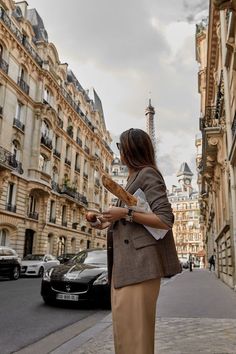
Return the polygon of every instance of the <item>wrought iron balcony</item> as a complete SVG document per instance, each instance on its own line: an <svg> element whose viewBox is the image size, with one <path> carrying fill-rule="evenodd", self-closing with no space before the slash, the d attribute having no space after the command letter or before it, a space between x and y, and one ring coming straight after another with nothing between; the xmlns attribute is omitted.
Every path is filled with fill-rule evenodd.
<svg viewBox="0 0 236 354"><path fill-rule="evenodd" d="M3 71L7 74L8 74L8 70L9 66L7 62L2 58L0 58L0 69Z"/></svg>
<svg viewBox="0 0 236 354"><path fill-rule="evenodd" d="M219 109L216 108L216 106L207 106L205 112L205 116L202 118L200 118L200 128L201 132L203 129L210 128L212 128L223 127L224 123L224 118L222 118L220 113Z"/></svg>
<svg viewBox="0 0 236 354"><path fill-rule="evenodd" d="M90 152L90 149L86 146L84 146L84 149L87 154L91 153Z"/></svg>
<svg viewBox="0 0 236 354"><path fill-rule="evenodd" d="M76 189L63 185L60 191L61 194L65 194L72 198L77 202L85 204L87 207L88 203L86 197L81 194L80 193L76 191Z"/></svg>
<svg viewBox="0 0 236 354"><path fill-rule="evenodd" d="M60 189L58 183L54 182L56 181L51 181L51 185L52 189L53 190L59 193L60 193Z"/></svg>
<svg viewBox="0 0 236 354"><path fill-rule="evenodd" d="M50 216L49 218L49 222L52 223L56 224L56 217Z"/></svg>
<svg viewBox="0 0 236 354"><path fill-rule="evenodd" d="M38 220L39 214L36 212L29 212L28 217L32 219Z"/></svg>
<svg viewBox="0 0 236 354"><path fill-rule="evenodd" d="M77 144L82 147L82 141L78 136L76 139Z"/></svg>
<svg viewBox="0 0 236 354"><path fill-rule="evenodd" d="M73 140L73 126L68 126L67 129L67 133Z"/></svg>
<svg viewBox="0 0 236 354"><path fill-rule="evenodd" d="M7 168L13 169L17 171L18 173L23 174L24 172L22 168L22 164L18 161L16 159L15 155L14 155L2 147L0 145L0 169L1 167L1 166L5 166Z"/></svg>
<svg viewBox="0 0 236 354"><path fill-rule="evenodd" d="M65 158L65 164L69 165L70 167L71 165L71 161L67 158Z"/></svg>
<svg viewBox="0 0 236 354"><path fill-rule="evenodd" d="M23 45L25 49L31 56L41 68L42 66L43 61L34 49L12 21L11 20L3 8L0 8L0 20L4 21L3 22L17 39L19 43Z"/></svg>
<svg viewBox="0 0 236 354"><path fill-rule="evenodd" d="M59 152L55 149L54 148L53 154L59 158L61 158L61 153Z"/></svg>
<svg viewBox="0 0 236 354"><path fill-rule="evenodd" d="M57 120L57 124L62 130L63 128L63 120L62 119L58 117Z"/></svg>
<svg viewBox="0 0 236 354"><path fill-rule="evenodd" d="M42 135L41 138L41 144L45 145L45 146L51 150L52 150L53 146L52 145L52 141L48 136L44 135Z"/></svg>
<svg viewBox="0 0 236 354"><path fill-rule="evenodd" d="M18 77L17 85L28 95L29 93L29 86L22 78Z"/></svg>
<svg viewBox="0 0 236 354"><path fill-rule="evenodd" d="M19 120L20 119L14 118L13 122L13 126L14 126L21 130L22 131L26 130L25 129L25 125Z"/></svg>
<svg viewBox="0 0 236 354"><path fill-rule="evenodd" d="M6 210L11 212L16 213L16 205L12 205L11 203L7 203L6 206Z"/></svg>
<svg viewBox="0 0 236 354"><path fill-rule="evenodd" d="M62 226L67 227L67 221L62 220Z"/></svg>

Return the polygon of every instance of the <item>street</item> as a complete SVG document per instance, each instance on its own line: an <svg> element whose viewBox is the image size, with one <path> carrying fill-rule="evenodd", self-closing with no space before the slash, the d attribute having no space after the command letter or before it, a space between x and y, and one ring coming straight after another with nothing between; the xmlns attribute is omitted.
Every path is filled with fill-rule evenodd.
<svg viewBox="0 0 236 354"><path fill-rule="evenodd" d="M14 352L37 341L53 332L60 330L76 322L91 316L97 315L98 320L110 312L99 309L89 309L89 307L84 305L79 307L51 307L44 305L43 301L40 295L40 289L41 279L35 278L20 278L18 281L0 280L0 331L0 354L6 354Z"/></svg>

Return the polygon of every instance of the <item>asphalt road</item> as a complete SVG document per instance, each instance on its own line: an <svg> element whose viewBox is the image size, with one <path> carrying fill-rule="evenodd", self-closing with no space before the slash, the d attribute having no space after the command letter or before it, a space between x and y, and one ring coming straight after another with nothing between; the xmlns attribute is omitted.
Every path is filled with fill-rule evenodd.
<svg viewBox="0 0 236 354"><path fill-rule="evenodd" d="M76 307L67 306L51 307L45 305L40 295L40 291L41 279L33 278L21 278L16 281L12 281L0 279L0 353L5 354L12 353L54 332L74 323L92 315L102 310L94 308L92 309L87 305ZM102 311L107 315L110 311Z"/></svg>

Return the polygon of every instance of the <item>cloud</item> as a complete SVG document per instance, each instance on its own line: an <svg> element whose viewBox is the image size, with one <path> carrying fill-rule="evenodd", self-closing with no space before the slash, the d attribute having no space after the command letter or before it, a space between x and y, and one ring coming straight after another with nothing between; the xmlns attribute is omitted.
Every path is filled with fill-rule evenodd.
<svg viewBox="0 0 236 354"><path fill-rule="evenodd" d="M30 7L35 7L43 18L50 40L56 45L62 62L67 61L84 88L94 86L102 101L107 126L113 137L117 138L123 130L133 127L145 129L145 109L147 105L150 91L152 102L156 110L155 122L157 135L160 141L159 152L160 164L163 168L163 173L173 179L177 170L183 161L191 162L195 153L194 138L195 134L198 130L199 99L197 89L197 65L195 61L195 20L200 18L208 10L208 1L204 0L150 0L147 4L146 0L113 1L107 0L70 0L69 6L65 6L64 2L56 0L28 0Z"/></svg>

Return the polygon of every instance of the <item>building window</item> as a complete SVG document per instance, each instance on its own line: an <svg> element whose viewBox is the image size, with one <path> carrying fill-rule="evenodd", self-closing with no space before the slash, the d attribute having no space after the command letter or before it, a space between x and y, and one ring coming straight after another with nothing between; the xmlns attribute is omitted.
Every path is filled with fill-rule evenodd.
<svg viewBox="0 0 236 354"><path fill-rule="evenodd" d="M44 90L43 98L44 102L49 103L47 104L51 104L52 98L52 97L51 93L49 89L45 87Z"/></svg>
<svg viewBox="0 0 236 354"><path fill-rule="evenodd" d="M56 202L53 200L51 200L50 203L50 212L49 221L53 223L57 222L56 221Z"/></svg>
<svg viewBox="0 0 236 354"><path fill-rule="evenodd" d="M8 186L7 199L6 210L13 212L16 212L16 185L14 184L15 183L9 182Z"/></svg>
<svg viewBox="0 0 236 354"><path fill-rule="evenodd" d="M67 226L67 208L64 204L62 207L62 226Z"/></svg>
<svg viewBox="0 0 236 354"><path fill-rule="evenodd" d="M8 244L8 231L5 229L1 229L0 232L0 246L7 246Z"/></svg>
<svg viewBox="0 0 236 354"><path fill-rule="evenodd" d="M12 143L12 149L13 159L17 161L20 161L20 145L18 141L16 140L15 139Z"/></svg>
<svg viewBox="0 0 236 354"><path fill-rule="evenodd" d="M75 170L78 172L80 172L80 156L77 152L76 154L75 163Z"/></svg>

